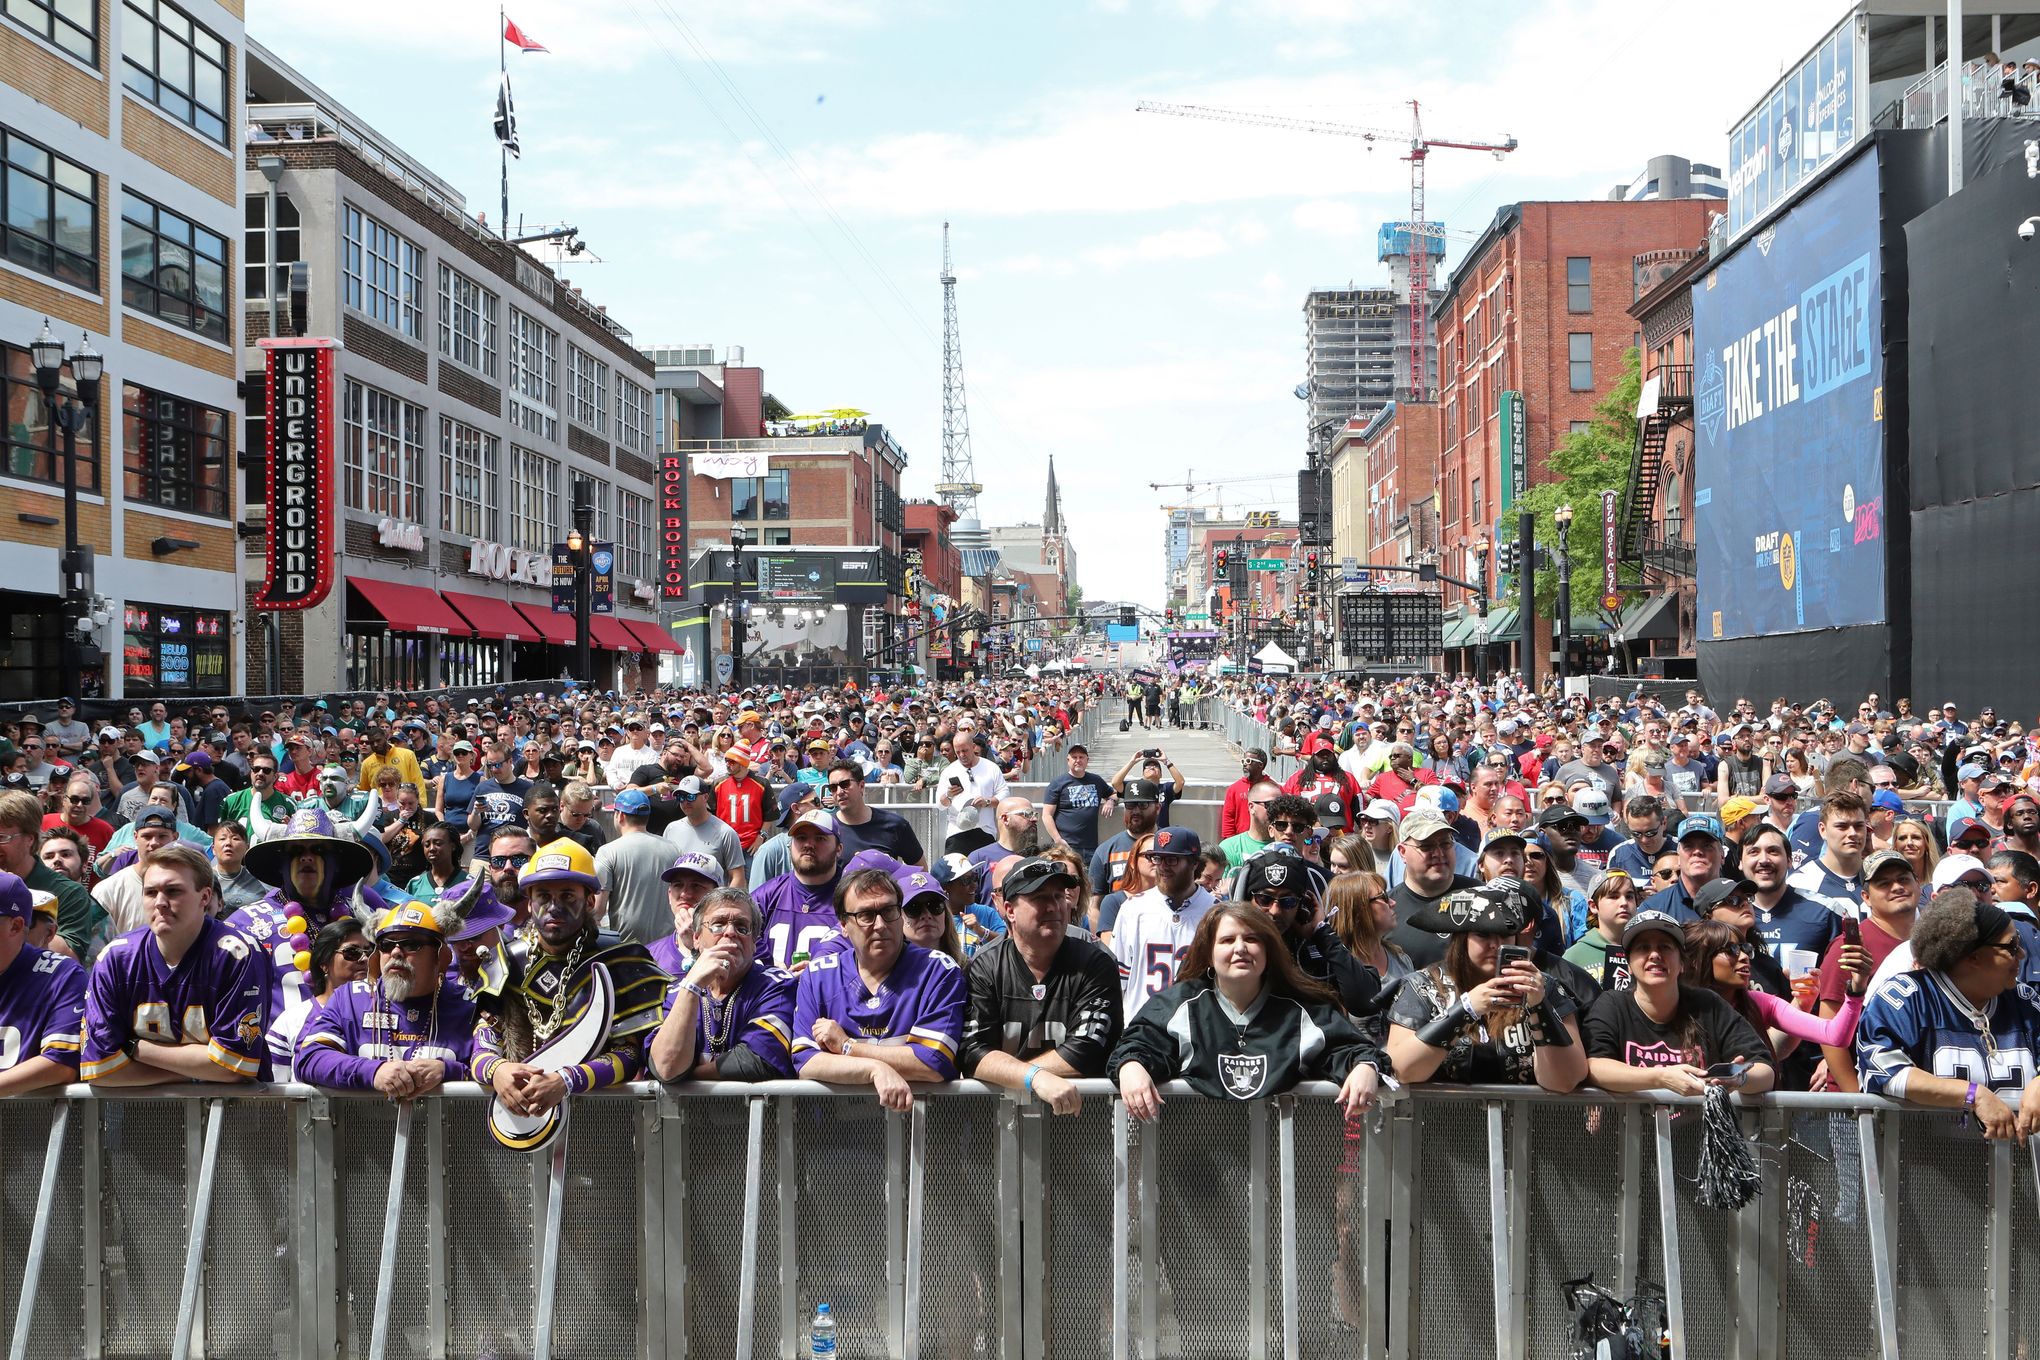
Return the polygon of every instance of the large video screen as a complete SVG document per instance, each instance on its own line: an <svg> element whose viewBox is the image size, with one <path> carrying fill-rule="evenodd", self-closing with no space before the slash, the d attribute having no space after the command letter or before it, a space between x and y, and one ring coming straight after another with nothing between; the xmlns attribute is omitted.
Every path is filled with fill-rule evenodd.
<svg viewBox="0 0 2040 1360"><path fill-rule="evenodd" d="M1882 305L1877 164L1868 153L1750 239L1694 289L1698 637L1706 641L1880 623L1885 620Z"/></svg>

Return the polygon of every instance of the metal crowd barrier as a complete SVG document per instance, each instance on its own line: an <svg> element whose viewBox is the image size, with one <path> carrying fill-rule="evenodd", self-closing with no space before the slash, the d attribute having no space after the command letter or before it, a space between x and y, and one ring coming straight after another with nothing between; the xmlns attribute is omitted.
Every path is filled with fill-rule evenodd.
<svg viewBox="0 0 2040 1360"><path fill-rule="evenodd" d="M488 1140L476 1086L401 1106L299 1086L97 1094L83 1087L0 1102L0 1132L26 1172L0 1182L0 1278L21 1283L0 1305L11 1357L800 1357L816 1304L831 1303L843 1357L1338 1357L1526 1360L1564 1354L1569 1319L1558 1284L1590 1273L1625 1298L1644 1282L1662 1287L1677 1358L2023 1356L2040 1333L2040 1147L1987 1142L1956 1118L1854 1096L1773 1096L1744 1101L1742 1119L1759 1143L1764 1194L1739 1213L1700 1209L1689 1185L1701 1135L1695 1103L1504 1088L1415 1087L1350 1130L1324 1084L1258 1103L1211 1102L1172 1085L1158 1126L1137 1126L1101 1080L1073 1118L975 1082L921 1089L909 1115L883 1113L871 1096L807 1083L651 1085L575 1100L565 1141L544 1154L511 1155Z"/></svg>

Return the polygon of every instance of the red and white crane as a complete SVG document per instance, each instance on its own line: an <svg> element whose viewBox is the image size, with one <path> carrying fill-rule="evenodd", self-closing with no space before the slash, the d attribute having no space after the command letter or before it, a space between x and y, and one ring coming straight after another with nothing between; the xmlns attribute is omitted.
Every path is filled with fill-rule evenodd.
<svg viewBox="0 0 2040 1360"><path fill-rule="evenodd" d="M1405 292L1408 320L1409 361L1406 390L1422 395L1428 387L1423 363L1426 313L1431 280L1430 237L1438 232L1425 222L1425 166L1433 149L1454 149L1487 152L1498 160L1518 147L1517 139L1505 134L1500 142L1427 137L1423 130L1419 101L1408 101L1413 118L1408 132L1271 114L1148 101L1137 104L1137 111L1362 139L1371 144L1377 141L1398 142L1408 146L1404 158L1410 165L1410 220L1396 225L1407 233L1410 260Z"/></svg>

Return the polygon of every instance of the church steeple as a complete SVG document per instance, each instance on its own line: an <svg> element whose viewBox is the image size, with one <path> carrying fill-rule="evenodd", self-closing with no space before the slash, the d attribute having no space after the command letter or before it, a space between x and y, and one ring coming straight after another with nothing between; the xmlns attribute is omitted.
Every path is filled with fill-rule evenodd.
<svg viewBox="0 0 2040 1360"><path fill-rule="evenodd" d="M1052 453L1049 460L1043 528L1044 538L1059 536L1064 532L1059 491Z"/></svg>

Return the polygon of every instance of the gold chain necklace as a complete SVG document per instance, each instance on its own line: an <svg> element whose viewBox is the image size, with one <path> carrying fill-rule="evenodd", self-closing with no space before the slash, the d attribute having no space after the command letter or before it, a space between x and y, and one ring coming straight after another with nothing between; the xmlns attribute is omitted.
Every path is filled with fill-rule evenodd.
<svg viewBox="0 0 2040 1360"><path fill-rule="evenodd" d="M549 1017L542 1022L533 1016L532 1023L535 1046L543 1046L561 1026L569 992L569 982L574 969L581 959L587 937L585 930L576 940L558 974L558 982ZM543 951L536 928L528 928L527 943L542 955ZM529 999L525 1003L529 1015L531 1008Z"/></svg>

